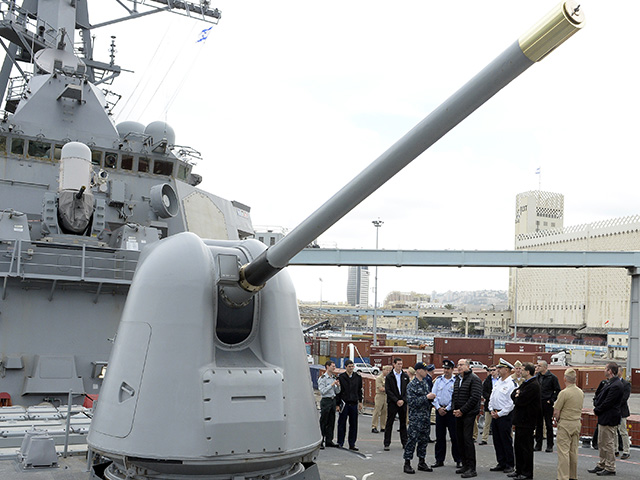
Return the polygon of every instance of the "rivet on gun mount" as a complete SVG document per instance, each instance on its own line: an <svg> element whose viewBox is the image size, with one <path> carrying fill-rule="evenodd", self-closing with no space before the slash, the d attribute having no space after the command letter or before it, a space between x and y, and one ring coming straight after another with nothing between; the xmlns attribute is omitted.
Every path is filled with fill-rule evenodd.
<svg viewBox="0 0 640 480"><path fill-rule="evenodd" d="M258 291L268 280L280 270L301 250L319 236L460 122L534 63L538 62L584 26L585 18L577 1L569 0L558 5L546 15L531 29L415 127L303 222L275 245L269 248L251 262L241 267L240 276L241 280L240 287L248 292Z"/></svg>

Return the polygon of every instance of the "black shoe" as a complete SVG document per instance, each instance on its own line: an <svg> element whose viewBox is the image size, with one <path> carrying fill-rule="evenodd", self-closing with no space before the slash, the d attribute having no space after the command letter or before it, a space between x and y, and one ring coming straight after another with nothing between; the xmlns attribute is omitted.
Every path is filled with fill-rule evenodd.
<svg viewBox="0 0 640 480"><path fill-rule="evenodd" d="M465 473L468 469L464 467L462 467L458 468L455 472L457 474L461 474Z"/></svg>
<svg viewBox="0 0 640 480"><path fill-rule="evenodd" d="M507 475L507 477L512 478L518 477L520 474L514 471L514 472L511 473Z"/></svg>
<svg viewBox="0 0 640 480"><path fill-rule="evenodd" d="M351 446L350 445L349 450L355 451L359 451L359 449L354 445L355 446Z"/></svg>
<svg viewBox="0 0 640 480"><path fill-rule="evenodd" d="M619 457L619 453L617 450L615 453L615 457Z"/></svg>
<svg viewBox="0 0 640 480"><path fill-rule="evenodd" d="M320 445L320 449L325 449L325 446L322 442Z"/></svg>
<svg viewBox="0 0 640 480"><path fill-rule="evenodd" d="M602 467L597 466L592 469L590 469L586 470L590 473L597 473L604 470Z"/></svg>
<svg viewBox="0 0 640 480"><path fill-rule="evenodd" d="M338 447L338 445L332 442L327 442L326 441L325 446L329 448L332 447Z"/></svg>
<svg viewBox="0 0 640 480"><path fill-rule="evenodd" d="M477 476L477 472L474 470L468 470L468 471L462 474L461 477L462 478L470 478L475 477Z"/></svg>
<svg viewBox="0 0 640 480"><path fill-rule="evenodd" d="M386 429L382 428L381 427L380 432L384 433L386 431L384 430Z"/></svg>
<svg viewBox="0 0 640 480"><path fill-rule="evenodd" d="M547 447L545 450L546 453L553 453L553 448L551 447Z"/></svg>
<svg viewBox="0 0 640 480"><path fill-rule="evenodd" d="M384 447L384 451L390 451L390 446L386 445Z"/></svg>
<svg viewBox="0 0 640 480"><path fill-rule="evenodd" d="M616 474L616 472L615 471L603 470L597 473L598 476L615 476Z"/></svg>
<svg viewBox="0 0 640 480"><path fill-rule="evenodd" d="M534 451L541 451L542 449L542 447L540 446L535 446L534 449Z"/></svg>
<svg viewBox="0 0 640 480"><path fill-rule="evenodd" d="M487 445L487 442L483 440L484 441L482 441L477 445Z"/></svg>
<svg viewBox="0 0 640 480"><path fill-rule="evenodd" d="M432 472L433 470L430 466L425 463L424 459L421 459L418 464L417 469L420 471Z"/></svg>
<svg viewBox="0 0 640 480"><path fill-rule="evenodd" d="M489 471L493 472L497 472L504 471L505 469L505 467L499 464L494 467L490 468Z"/></svg>
<svg viewBox="0 0 640 480"><path fill-rule="evenodd" d="M456 461L456 468L458 469L462 468L462 463L458 461L457 463Z"/></svg>
<svg viewBox="0 0 640 480"><path fill-rule="evenodd" d="M630 456L630 454L628 453L623 453L620 458L623 459L628 459Z"/></svg>
<svg viewBox="0 0 640 480"><path fill-rule="evenodd" d="M503 471L503 473L508 474L516 472L514 471L516 470L512 467L506 467Z"/></svg>
<svg viewBox="0 0 640 480"><path fill-rule="evenodd" d="M375 428L372 428L371 432L373 433L377 433L375 434L379 433L378 429L374 427Z"/></svg>
<svg viewBox="0 0 640 480"><path fill-rule="evenodd" d="M410 461L405 461L405 463L403 469L404 473L409 474L415 474L415 471L411 466L409 462Z"/></svg>
<svg viewBox="0 0 640 480"><path fill-rule="evenodd" d="M436 463L432 464L431 468L438 468L444 466L444 462L439 462L437 461Z"/></svg>
<svg viewBox="0 0 640 480"><path fill-rule="evenodd" d="M514 476L514 480L530 480L534 478L531 476L526 476L521 474L515 477Z"/></svg>

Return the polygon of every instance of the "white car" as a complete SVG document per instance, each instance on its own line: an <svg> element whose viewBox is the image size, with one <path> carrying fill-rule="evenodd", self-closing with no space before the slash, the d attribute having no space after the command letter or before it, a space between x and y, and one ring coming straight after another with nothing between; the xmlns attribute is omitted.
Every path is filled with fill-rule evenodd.
<svg viewBox="0 0 640 480"><path fill-rule="evenodd" d="M477 368L482 369L486 369L487 367L486 365L479 361L473 361L473 360L469 363L472 365L470 365L472 369Z"/></svg>
<svg viewBox="0 0 640 480"><path fill-rule="evenodd" d="M355 363L354 366L354 371L360 373L367 373L375 375L378 375L380 371L378 367L372 366L370 364L366 363Z"/></svg>

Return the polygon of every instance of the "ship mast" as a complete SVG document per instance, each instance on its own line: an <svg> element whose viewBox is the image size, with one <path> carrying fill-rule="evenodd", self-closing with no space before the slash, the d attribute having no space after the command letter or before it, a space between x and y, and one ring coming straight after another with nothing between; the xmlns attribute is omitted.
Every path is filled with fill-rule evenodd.
<svg viewBox="0 0 640 480"><path fill-rule="evenodd" d="M210 1L204 0L197 2L174 0L150 0L143 4L138 0L112 0L111 4L127 11L125 15L92 25L89 20L89 11L88 0L63 1L25 0L19 5L15 0L0 0L0 43L6 54L0 73L0 96L6 99L5 110L9 113L14 113L21 95L17 91L18 85L23 86L27 83L31 72L38 74L37 68L31 67L28 71L23 64L34 64L34 55L39 51L47 48L61 50L80 57L85 67L84 75L88 81L95 85L112 82L122 71L121 67L115 64L113 56L109 62L96 61L93 57L93 40L92 31L98 28L161 12L169 12L189 17L211 24L217 24L221 17L220 9L210 8ZM12 88L10 78L14 68L19 72L21 79L16 84L16 88ZM75 49L75 29L80 31L81 45ZM112 53L116 42L112 37ZM107 3L102 0L101 5Z"/></svg>

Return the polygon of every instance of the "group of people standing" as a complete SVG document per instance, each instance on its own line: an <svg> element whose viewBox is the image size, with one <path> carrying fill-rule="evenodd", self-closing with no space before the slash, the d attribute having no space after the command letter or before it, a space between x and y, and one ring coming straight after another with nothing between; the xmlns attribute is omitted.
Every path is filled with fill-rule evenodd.
<svg viewBox="0 0 640 480"><path fill-rule="evenodd" d="M564 373L565 388L561 391L558 378L548 370L547 362L511 364L503 359L489 370L491 374L484 382L472 371L470 359L460 359L457 364L457 376L453 372L455 365L450 359L443 362L443 374L433 381L429 372L436 367L420 362L413 367L415 373L412 380L403 369L402 358L397 358L376 378L376 393L372 433L384 433L383 447L386 452L390 449L394 421L398 416L400 440L404 450L404 473L415 474L411 462L415 453L418 458L417 470L428 471L445 465L448 432L451 444L451 454L461 478L477 477L475 442L477 434L477 420L484 396L485 421L484 434L491 428L497 463L490 471L501 472L516 480L532 479L534 471L534 451L541 451L546 431L546 452L554 452L553 419L557 425L557 480L577 480L577 458L584 394L576 385L576 371L570 367ZM339 413L337 446L344 446L347 419L349 423L349 449L357 451L357 416L362 407L362 379L353 369L353 361L345 364L346 371L338 377L334 376L335 364L327 361L325 374L320 377L318 384L322 396L320 424L323 438L321 448L337 445L332 442L336 409ZM602 382L594 399L594 412L598 417L598 440L601 460L590 472L599 476L615 475L615 445L619 429L626 433L626 418L630 414L626 405L630 390L629 383L620 378L618 364L610 363L605 366L606 380ZM435 464L425 463L432 408L435 409ZM624 459L628 455L628 439ZM488 437L483 435L483 445Z"/></svg>

